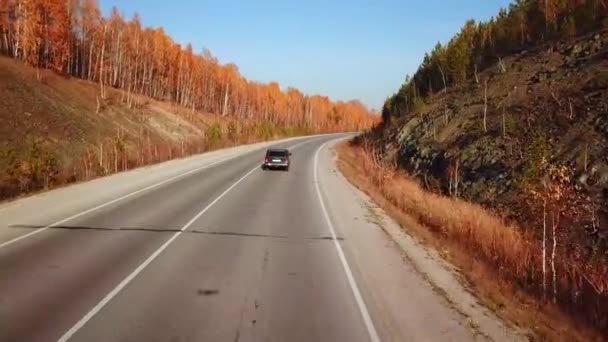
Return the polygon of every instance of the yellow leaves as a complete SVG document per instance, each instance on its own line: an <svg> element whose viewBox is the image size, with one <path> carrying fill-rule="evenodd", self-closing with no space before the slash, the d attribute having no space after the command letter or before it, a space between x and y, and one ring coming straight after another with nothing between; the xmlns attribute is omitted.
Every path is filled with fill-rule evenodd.
<svg viewBox="0 0 608 342"><path fill-rule="evenodd" d="M144 28L137 13L130 20L126 20L115 6L108 17L103 17L95 0L20 0L18 8L11 10L10 16L3 16L1 9L6 7L6 0L0 0L0 32L6 26L20 26L18 32L10 43L0 44L0 49L7 50L9 46L14 47L17 57L35 66L53 69L58 72L100 83L103 99L106 85L128 92L127 103L133 94L141 94L161 100L168 100L188 108L192 114L197 112L220 113L242 120L267 121L278 127L303 129L307 132L353 131L371 127L378 121L360 102L335 103L323 96L308 96L294 88L283 91L277 82L263 84L247 80L235 64L222 65L207 49L197 54L191 44L179 45L161 28Z"/></svg>
<svg viewBox="0 0 608 342"><path fill-rule="evenodd" d="M557 203L565 197L570 186L570 181L574 172L569 167L562 165L553 165L549 163L545 157L543 157L540 163L541 173L545 176L540 187L532 187L528 189L528 193L535 199Z"/></svg>
<svg viewBox="0 0 608 342"><path fill-rule="evenodd" d="M27 160L23 160L19 162L18 170L19 174L29 176L33 174L33 168L32 164L28 161Z"/></svg>
<svg viewBox="0 0 608 342"><path fill-rule="evenodd" d="M553 180L559 183L568 183L571 178L573 174L573 171L569 168L565 166L562 166L552 165L548 167L548 173L552 179Z"/></svg>

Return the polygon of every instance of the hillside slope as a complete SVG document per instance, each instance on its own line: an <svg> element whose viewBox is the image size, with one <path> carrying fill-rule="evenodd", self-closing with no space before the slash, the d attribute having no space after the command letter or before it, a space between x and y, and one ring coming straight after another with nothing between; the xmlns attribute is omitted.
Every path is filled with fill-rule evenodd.
<svg viewBox="0 0 608 342"><path fill-rule="evenodd" d="M608 169L608 33L603 32L575 40L559 43L505 58L507 73L500 73L498 65L480 74L481 80L487 80L487 93L483 81L478 84L473 82L466 88L455 88L433 96L426 107L417 115L397 121L384 132L383 141L387 152L395 154L399 164L422 179L428 187L450 193L450 181L454 182L453 172L458 161L458 194L463 198L500 209L509 216L524 222L539 216L527 209L528 189L535 179L549 176L550 170L566 166L567 180L583 198L580 204L589 211L582 211L576 221L592 218L590 207L592 203L601 217L607 215ZM597 242L605 250L608 237L596 231ZM484 94L487 94L487 131L483 128ZM586 235L581 228L575 234Z"/></svg>
<svg viewBox="0 0 608 342"><path fill-rule="evenodd" d="M608 32L602 31L574 39L565 39L502 58L504 69L497 63L478 74L479 83L473 77L463 86L457 86L431 95L412 112L390 120L367 135L367 143L372 144L385 160L405 170L429 190L480 204L522 227L538 237L538 254L542 253L541 241L545 235L550 258L553 226L555 233L555 254L565 261L557 266L561 283L558 295L564 295L563 307L574 308L590 305L596 308L590 320L606 330L607 279L605 266L608 262ZM537 290L541 292L540 285L525 284ZM574 294L566 292L568 288L576 289Z"/></svg>
<svg viewBox="0 0 608 342"><path fill-rule="evenodd" d="M48 0L29 2L0 0L0 54L35 68L31 69L7 59L0 59L0 193L0 199L68 182L127 169L226 145L281 136L361 130L371 128L379 119L360 100L333 101L327 96L306 94L293 87L282 87L276 82L263 83L247 79L233 63L223 64L207 50L195 52L191 44L178 43L160 27L145 27L136 12L130 19L124 18L115 6L105 17L96 1L78 1Z"/></svg>
<svg viewBox="0 0 608 342"><path fill-rule="evenodd" d="M122 91L109 89L107 99L98 102L99 84L61 76L47 70L36 70L10 58L0 57L0 198L12 197L22 193L72 181L89 178L212 148L271 138L275 135L286 135L305 132L282 131L250 121L221 118L216 115L195 112L164 102L156 101L142 96L136 97L131 106L127 105ZM36 79L39 71L41 80Z"/></svg>

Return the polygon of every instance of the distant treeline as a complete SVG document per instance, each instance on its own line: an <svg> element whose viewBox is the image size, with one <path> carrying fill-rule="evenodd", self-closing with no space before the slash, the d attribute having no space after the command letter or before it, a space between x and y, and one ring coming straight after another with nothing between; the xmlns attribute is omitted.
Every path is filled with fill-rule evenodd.
<svg viewBox="0 0 608 342"><path fill-rule="evenodd" d="M472 78L479 84L478 72L489 66L498 64L502 71L506 71L502 61L503 57L552 40L591 32L603 28L608 28L608 0L516 0L506 9L501 9L497 15L486 22L467 21L461 31L445 45L438 43L430 53L425 54L424 59L413 77L406 77L405 82L397 92L386 100L382 113L383 121L388 122L393 117L399 117L421 109L429 95L443 90L449 87L462 85Z"/></svg>
<svg viewBox="0 0 608 342"><path fill-rule="evenodd" d="M125 20L114 7L109 17L103 17L96 0L0 0L0 53L16 58L36 67L53 69L59 73L100 83L100 100L106 97L105 87L119 88L128 93L126 100L130 106L133 94L139 94L162 100L168 100L194 110L242 118L267 121L282 127L297 127L312 132L359 130L374 124L375 118L360 101L332 102L325 96L306 96L298 90L291 88L284 92L277 83L263 84L246 80L234 64L222 65L206 50L199 54L194 52L191 45L183 47L176 43L160 28L143 28L136 13L131 20Z"/></svg>

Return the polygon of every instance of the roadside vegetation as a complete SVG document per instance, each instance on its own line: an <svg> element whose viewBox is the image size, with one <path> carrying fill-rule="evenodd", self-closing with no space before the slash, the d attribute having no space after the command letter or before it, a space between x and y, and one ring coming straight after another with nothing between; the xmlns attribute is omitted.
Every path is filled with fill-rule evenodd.
<svg viewBox="0 0 608 342"><path fill-rule="evenodd" d="M369 195L391 215L410 234L426 245L435 249L458 269L473 290L485 304L507 320L531 331L533 339L556 341L577 341L602 340L602 332L591 327L588 321L577 316L578 313L605 315L606 299L592 293L586 293L586 307L571 308L572 311L564 313L557 304L562 297L577 293L582 296L584 284L572 283L572 279L583 275L595 286L604 286L608 272L605 264L593 264L581 265L568 254L557 254L553 245L545 262L550 271L543 270L543 255L540 241L533 235L513 223L509 223L498 215L476 204L428 191L419 181L381 158L370 142L360 138L338 146L339 169L356 186ZM547 229L555 229L554 224Z"/></svg>
<svg viewBox="0 0 608 342"><path fill-rule="evenodd" d="M374 189L389 203L430 232L431 240L439 241L438 247L453 246L464 259L459 265L476 288L505 288L497 311L519 311L519 322L535 322L544 317L554 317L541 324L529 324L541 336L565 340L551 330L571 336L577 328L589 333L608 337L608 154L608 3L602 0L518 0L486 22L468 21L459 32L445 44L438 43L424 58L419 68L385 103L382 111L383 123L360 137L352 150L363 163L356 166L369 176ZM499 308L509 302L509 293L518 294L513 302L517 307ZM527 306L538 312L538 319L521 308ZM475 276L481 267L485 276Z"/></svg>
<svg viewBox="0 0 608 342"><path fill-rule="evenodd" d="M283 89L275 82L264 84L247 80L234 64L223 65L207 50L197 54L190 45L182 46L173 41L161 28L142 27L138 14L126 20L115 7L108 17L103 17L95 0L0 0L0 56L0 100L0 200L31 192L223 147L291 136L346 131L356 131L371 127L378 119L359 101L333 102L326 96L307 95L294 88Z"/></svg>

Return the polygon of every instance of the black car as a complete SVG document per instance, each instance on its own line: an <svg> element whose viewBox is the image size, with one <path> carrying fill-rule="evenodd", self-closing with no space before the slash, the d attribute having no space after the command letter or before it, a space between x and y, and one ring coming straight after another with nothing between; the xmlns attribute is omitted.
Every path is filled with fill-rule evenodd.
<svg viewBox="0 0 608 342"><path fill-rule="evenodd" d="M268 149L266 152L265 158L263 166L264 169L282 169L288 171L289 169L291 152L286 149Z"/></svg>

